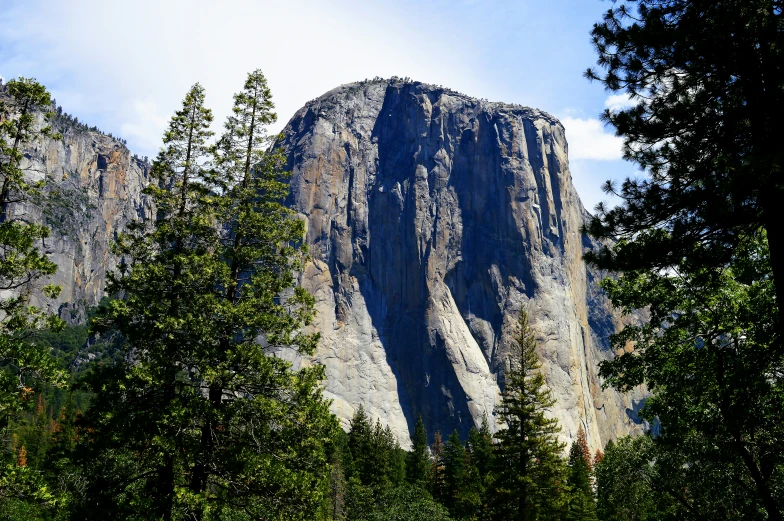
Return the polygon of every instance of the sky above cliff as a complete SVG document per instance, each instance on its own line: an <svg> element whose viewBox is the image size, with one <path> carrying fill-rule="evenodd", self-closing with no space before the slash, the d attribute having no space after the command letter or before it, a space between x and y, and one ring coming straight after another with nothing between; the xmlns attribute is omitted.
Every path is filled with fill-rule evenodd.
<svg viewBox="0 0 784 521"><path fill-rule="evenodd" d="M634 166L621 160L620 140L597 119L606 106L624 104L624 96L614 96L584 79L582 73L596 62L588 31L612 4L606 0L398 0L394 2L331 0L267 1L263 0L140 0L128 2L97 0L3 0L0 21L0 77L32 76L48 86L60 105L86 123L125 138L133 152L154 157L165 125L190 85L198 81L206 87L208 102L220 123L229 112L232 98L249 71L260 67L268 78L280 120L273 130L279 130L302 104L341 84L377 76L399 76L450 87L471 96L538 107L560 118L567 131L572 175L583 202L590 211L600 199L612 201L599 189L603 181L637 174Z"/></svg>

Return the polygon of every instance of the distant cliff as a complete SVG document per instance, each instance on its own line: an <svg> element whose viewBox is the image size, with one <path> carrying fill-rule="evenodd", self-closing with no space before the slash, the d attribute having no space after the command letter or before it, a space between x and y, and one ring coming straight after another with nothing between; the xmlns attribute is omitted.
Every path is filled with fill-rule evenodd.
<svg viewBox="0 0 784 521"><path fill-rule="evenodd" d="M323 336L314 362L326 364L326 391L345 427L359 403L393 430L405 446L418 414L423 414L430 436L438 428L446 435L456 428L464 434L496 405L512 328L521 305L527 308L539 337L546 378L558 401L552 413L561 420L564 438L572 438L583 424L594 449L613 437L637 430L634 397L601 390L596 364L609 356L606 338L618 325L597 285L600 275L586 268L580 255L592 243L579 232L586 214L570 179L564 129L554 117L535 109L477 100L439 87L395 80L381 80L344 85L307 104L291 119L278 146L285 151L292 174L290 203L305 220L312 259L300 281L318 299L315 326ZM48 178L45 196L13 209L27 219L48 223L53 233L44 246L60 269L51 281L63 286L62 296L49 307L71 323L83 321L85 306L96 304L104 294L106 274L118 265L109 250L112 241L132 219L150 217L149 201L140 193L148 181L149 164L133 156L121 141L63 118L55 125L64 137L59 140L46 139L27 150L24 166L30 178Z"/></svg>
<svg viewBox="0 0 784 521"><path fill-rule="evenodd" d="M586 214L570 179L564 128L555 118L536 109L478 100L435 86L392 79L346 84L307 104L290 119L281 144L292 172L290 203L305 219L312 260L301 281L317 298L316 326L323 338L315 361L327 366L327 395L334 400L333 408L346 424L360 403L405 440L421 413L431 434L436 428L446 434L457 428L463 435L497 404L513 324L522 305L528 310L540 342L546 380L558 401L553 413L560 420L565 438L573 437L583 424L595 449L610 438L639 429L631 400L611 390L601 391L596 364L610 355L606 338L617 327L608 303L597 286L600 277L581 262L582 251L592 243L579 231Z"/></svg>
<svg viewBox="0 0 784 521"><path fill-rule="evenodd" d="M62 293L56 302L44 301L34 293L34 302L48 307L70 323L79 323L85 320L84 313L86 306L94 305L103 297L107 273L116 268L117 260L110 252L110 244L132 219L149 217L149 203L141 192L148 182L149 164L133 155L121 141L77 122L68 116L55 118L51 125L62 135L62 139L43 139L36 142L26 150L22 165L29 180L45 179L47 183L42 196L14 206L11 211L16 217L45 224L51 228L51 235L42 246L58 266L58 271L49 281L62 287ZM39 115L39 124L43 124L43 117Z"/></svg>

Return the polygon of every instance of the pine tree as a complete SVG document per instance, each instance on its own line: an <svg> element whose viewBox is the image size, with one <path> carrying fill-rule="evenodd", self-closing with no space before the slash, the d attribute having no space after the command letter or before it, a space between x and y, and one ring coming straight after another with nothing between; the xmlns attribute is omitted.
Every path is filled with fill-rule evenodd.
<svg viewBox="0 0 784 521"><path fill-rule="evenodd" d="M444 467L444 485L445 499L444 504L453 516L460 516L462 513L461 497L464 491L464 487L467 473L465 450L456 429L449 437L444 447L442 459Z"/></svg>
<svg viewBox="0 0 784 521"><path fill-rule="evenodd" d="M346 519L346 502L347 486L343 467L339 459L332 461L332 467L329 482L329 502L328 509L331 521L342 521Z"/></svg>
<svg viewBox="0 0 784 521"><path fill-rule="evenodd" d="M560 519L563 495L564 464L561 456L564 446L556 439L560 428L556 419L548 418L547 413L555 403L550 391L545 388L545 380L540 371L541 363L536 352L536 340L533 332L529 326L526 312L521 310L518 321L518 330L511 347L501 404L497 410L498 418L506 426L496 433L497 442L494 458L495 463L494 500L494 519L512 519L527 520Z"/></svg>
<svg viewBox="0 0 784 521"><path fill-rule="evenodd" d="M630 94L633 106L620 111L606 111L604 117L624 139L624 155L651 175L646 179L627 179L618 192L624 203L606 211L601 208L589 229L594 235L624 239L608 245L599 255L589 254L588 258L609 270L651 270L659 272L686 259L692 266L727 266L738 243L762 227L767 231L777 302L784 302L784 233L780 224L784 207L784 182L781 175L784 153L776 136L784 113L784 35L780 1L770 0L626 0L617 2L593 28L592 37L601 70L587 70L587 77L601 81L608 90ZM780 327L784 324L784 309L778 309ZM605 188L615 191L610 182Z"/></svg>
<svg viewBox="0 0 784 521"><path fill-rule="evenodd" d="M483 414L482 422L479 430L472 428L469 433L468 444L472 462L481 476L486 476L492 467L493 449L492 433L490 432L487 414Z"/></svg>
<svg viewBox="0 0 784 521"><path fill-rule="evenodd" d="M211 113L204 106L204 90L197 84L189 92L164 137L164 147L151 169L157 183L146 190L155 202L157 216L152 222L136 223L118 241L115 251L127 261L110 280L110 292L124 297L111 303L95 321L97 331L118 330L125 339L129 354L120 364L96 372L90 383L97 396L84 421L90 435L82 444L82 461L91 481L82 517L137 515L170 520L186 512L195 519L225 515L241 510L254 517L300 519L319 509L328 487L329 467L325 447L337 426L318 385L324 373L320 366L293 371L290 363L269 353L290 348L305 354L312 353L318 337L299 332L312 316L312 298L300 288L291 291L302 254L296 245L302 236L302 224L281 204L286 192L280 154L266 153L263 124L274 120L268 89L262 89L263 76L253 72L243 92L235 97L235 114L228 120L217 158L209 144Z"/></svg>
<svg viewBox="0 0 784 521"><path fill-rule="evenodd" d="M416 423L414 435L412 438L412 450L408 453L406 463L407 480L411 484L417 486L425 486L429 482L430 472L430 457L428 451L427 436L422 417L423 416L419 415Z"/></svg>
<svg viewBox="0 0 784 521"><path fill-rule="evenodd" d="M479 488L474 480L478 477L478 472L472 467L470 455L461 441L456 429L450 436L443 450L445 505L453 517L457 519L474 519L481 509L481 498Z"/></svg>
<svg viewBox="0 0 784 521"><path fill-rule="evenodd" d="M430 491L434 499L442 504L446 502L447 497L444 472L444 446L441 434L438 429L434 434L434 438L431 447Z"/></svg>
<svg viewBox="0 0 784 521"><path fill-rule="evenodd" d="M361 484L369 485L373 479L375 469L372 436L372 428L368 417L363 406L360 404L355 413L350 423L350 428L348 436L348 448L351 455L352 465L348 472L349 477L356 477Z"/></svg>
<svg viewBox="0 0 784 521"><path fill-rule="evenodd" d="M44 383L59 385L64 384L64 376L48 349L36 343L35 335L43 329L58 330L64 326L62 321L29 304L30 291L33 284L54 273L57 267L39 247L39 243L50 235L47 227L29 222L25 216L15 214L16 204L32 201L42 193L43 182L30 182L21 167L25 149L43 137L57 137L48 122L54 115L48 111L51 107L51 98L45 87L33 79L19 78L8 82L0 92L0 292L4 293L0 301L0 467L2 471L0 482L0 510L8 495L4 492L11 489L32 499L42 499L42 483L16 465L14 453L9 450L11 423L19 419L21 412L32 405L31 399ZM60 287L46 285L42 288L45 296L53 298L59 294ZM37 117L43 113L44 126L39 125Z"/></svg>
<svg viewBox="0 0 784 521"><path fill-rule="evenodd" d="M488 418L484 413L480 429L472 428L469 433L467 448L469 455L469 464L466 491L476 505L477 518L481 520L489 519L488 492L492 477L490 473L493 466L493 449L492 433L490 432Z"/></svg>
<svg viewBox="0 0 784 521"><path fill-rule="evenodd" d="M204 105L204 89L196 83L187 94L181 110L175 113L164 136L164 146L154 164L151 173L155 182L144 190L154 199L157 214L153 222L134 222L114 246L114 253L129 262L121 265L119 273L109 275L108 293L125 297L114 301L96 318L94 326L99 332L119 331L125 337L129 356L117 366L102 368L93 375L90 388L97 396L84 419L86 429L93 434L83 441L85 474L94 478L88 486L87 496L92 508L83 515L120 516L132 511L155 518L172 519L175 514L177 490L182 487L190 465L181 455L191 454L192 412L191 407L198 399L198 383L191 378L195 352L206 340L198 329L202 314L194 306L207 310L213 307L206 297L215 283L211 270L216 263L211 252L216 247L214 211L210 203L209 139L212 114Z"/></svg>
<svg viewBox="0 0 784 521"><path fill-rule="evenodd" d="M567 485L568 489L568 502L566 519L572 521L597 521L596 507L593 495L592 480L592 460L585 432L581 426L569 452Z"/></svg>

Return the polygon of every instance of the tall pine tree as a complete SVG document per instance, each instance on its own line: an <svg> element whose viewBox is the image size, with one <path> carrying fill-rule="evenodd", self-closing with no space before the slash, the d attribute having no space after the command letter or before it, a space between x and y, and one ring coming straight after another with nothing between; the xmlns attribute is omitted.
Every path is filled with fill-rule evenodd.
<svg viewBox="0 0 784 521"><path fill-rule="evenodd" d="M65 377L47 348L35 341L35 334L45 328L53 330L62 329L63 323L59 319L30 304L30 292L34 284L56 271L56 265L48 259L40 244L50 234L47 227L30 222L28 216L15 214L19 203L32 202L41 192L43 181L31 181L22 168L25 149L43 137L58 137L47 123L53 116L50 94L45 87L33 79L18 78L0 87L0 290L4 294L0 299L0 510L8 499L18 495L42 501L50 500L39 479L27 467L16 465L18 459L10 448L13 436L12 427L22 411L35 404L34 397L43 383L62 384ZM47 285L42 288L45 296L53 298L59 294L59 287Z"/></svg>
<svg viewBox="0 0 784 521"><path fill-rule="evenodd" d="M487 414L484 413L480 429L472 428L469 433L467 447L469 455L468 481L465 493L471 495L472 499L476 506L477 517L480 521L488 519L490 514L488 491L492 478L490 474L493 466L493 443L488 421Z"/></svg>
<svg viewBox="0 0 784 521"><path fill-rule="evenodd" d="M567 513L565 519L572 521L597 521L596 508L592 484L592 460L585 432L581 426L571 446L568 461L568 473L567 480L568 490Z"/></svg>
<svg viewBox="0 0 784 521"><path fill-rule="evenodd" d="M211 519L236 512L267 519L299 519L309 517L321 506L329 472L325 446L337 425L320 393L321 368L292 369L288 361L270 354L282 349L295 349L304 354L312 353L318 336L300 333L312 314L312 298L300 288L291 291L301 258L302 225L281 203L287 193L280 155L265 152L264 126L275 119L264 76L256 70L235 99L234 115L228 120L217 158L209 145L211 114L204 106L204 90L196 84L171 122L152 172L158 184L147 188L158 211L154 222L135 223L115 247L127 262L110 282L110 291L120 296L96 321L97 330L118 330L126 340L128 355L122 363L97 373L91 382L97 399L84 421L91 435L83 445L83 461L91 478L85 517L114 515L174 519L186 513L194 519Z"/></svg>
<svg viewBox="0 0 784 521"><path fill-rule="evenodd" d="M494 483L494 519L505 520L528 520L561 519L563 495L564 465L561 454L564 447L557 439L560 428L556 419L547 417L548 412L555 403L540 371L541 363L536 352L536 339L529 325L526 312L521 310L518 321L518 331L511 346L501 403L497 410L498 418L506 426L496 433L497 443L494 457L496 477Z"/></svg>
<svg viewBox="0 0 784 521"><path fill-rule="evenodd" d="M463 497L467 475L466 454L458 433L456 429L449 437L444 447L443 455L444 475L444 493L445 491L444 503L453 517L461 517L464 512Z"/></svg>
<svg viewBox="0 0 784 521"><path fill-rule="evenodd" d="M427 436L423 420L421 415L419 415L416 423L414 435L412 438L412 450L407 454L406 467L407 479L410 484L417 486L426 486L429 480L430 472L430 458L428 450Z"/></svg>

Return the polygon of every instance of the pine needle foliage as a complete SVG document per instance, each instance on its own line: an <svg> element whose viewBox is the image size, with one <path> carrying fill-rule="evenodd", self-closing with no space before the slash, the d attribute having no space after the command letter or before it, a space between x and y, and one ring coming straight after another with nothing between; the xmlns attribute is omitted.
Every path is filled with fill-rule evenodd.
<svg viewBox="0 0 784 521"><path fill-rule="evenodd" d="M593 490L592 476L593 472L591 455L585 431L581 425L571 446L568 459L567 482L568 487L567 504L567 514L565 518L570 521L597 521L596 506Z"/></svg>
<svg viewBox="0 0 784 521"><path fill-rule="evenodd" d="M552 393L546 388L544 376L540 371L541 365L536 349L537 345L535 334L529 325L527 312L521 310L517 325L517 333L511 346L501 403L497 410L498 419L506 426L495 434L497 441L494 457L495 475L493 495L494 519L504 520L508 519L527 520L561 519L564 478L564 464L561 455L565 446L556 439L560 429L556 419L548 417L547 413L555 403Z"/></svg>
<svg viewBox="0 0 784 521"><path fill-rule="evenodd" d="M309 519L320 507L327 492L329 469L325 447L337 426L319 387L324 373L320 366L295 369L279 353L285 351L312 354L319 336L301 332L312 316L313 299L301 288L294 288L294 274L301 268L303 224L282 203L287 191L281 155L267 151L266 125L275 120L270 93L262 72L254 71L235 100L235 107L217 147L210 146L212 113L204 105L204 89L197 83L188 93L164 136L164 146L151 171L157 182L146 191L154 201L157 214L153 222L135 222L118 241L114 251L126 261L110 280L109 291L119 297L95 321L96 331L118 331L126 340L127 356L121 364L96 372L90 383L96 398L83 423L92 435L82 446L82 462L90 479L82 514L90 518L113 516L128 519L287 519Z"/></svg>
<svg viewBox="0 0 784 521"><path fill-rule="evenodd" d="M408 482L413 485L422 487L426 487L430 477L430 458L428 450L427 436L423 420L421 415L419 415L416 423L414 435L412 438L412 450L408 453L406 461L406 470Z"/></svg>
<svg viewBox="0 0 784 521"><path fill-rule="evenodd" d="M0 91L0 289L3 293L0 303L0 510L8 507L7 502L19 496L47 504L52 499L37 474L31 471L27 464L28 458L37 462L39 451L23 459L12 451L12 426L22 412L33 407L36 395L45 384L63 385L65 377L47 346L36 343L36 335L45 329L57 331L65 325L60 319L29 303L31 290L46 277L55 273L57 268L41 248L41 242L49 236L49 228L30 222L29 217L18 212L21 203L28 203L43 190L44 181L33 181L22 167L25 149L44 137L58 137L47 123L53 115L48 111L52 104L49 91L34 79L20 78L9 81ZM51 284L40 288L45 297L55 298L61 289Z"/></svg>

